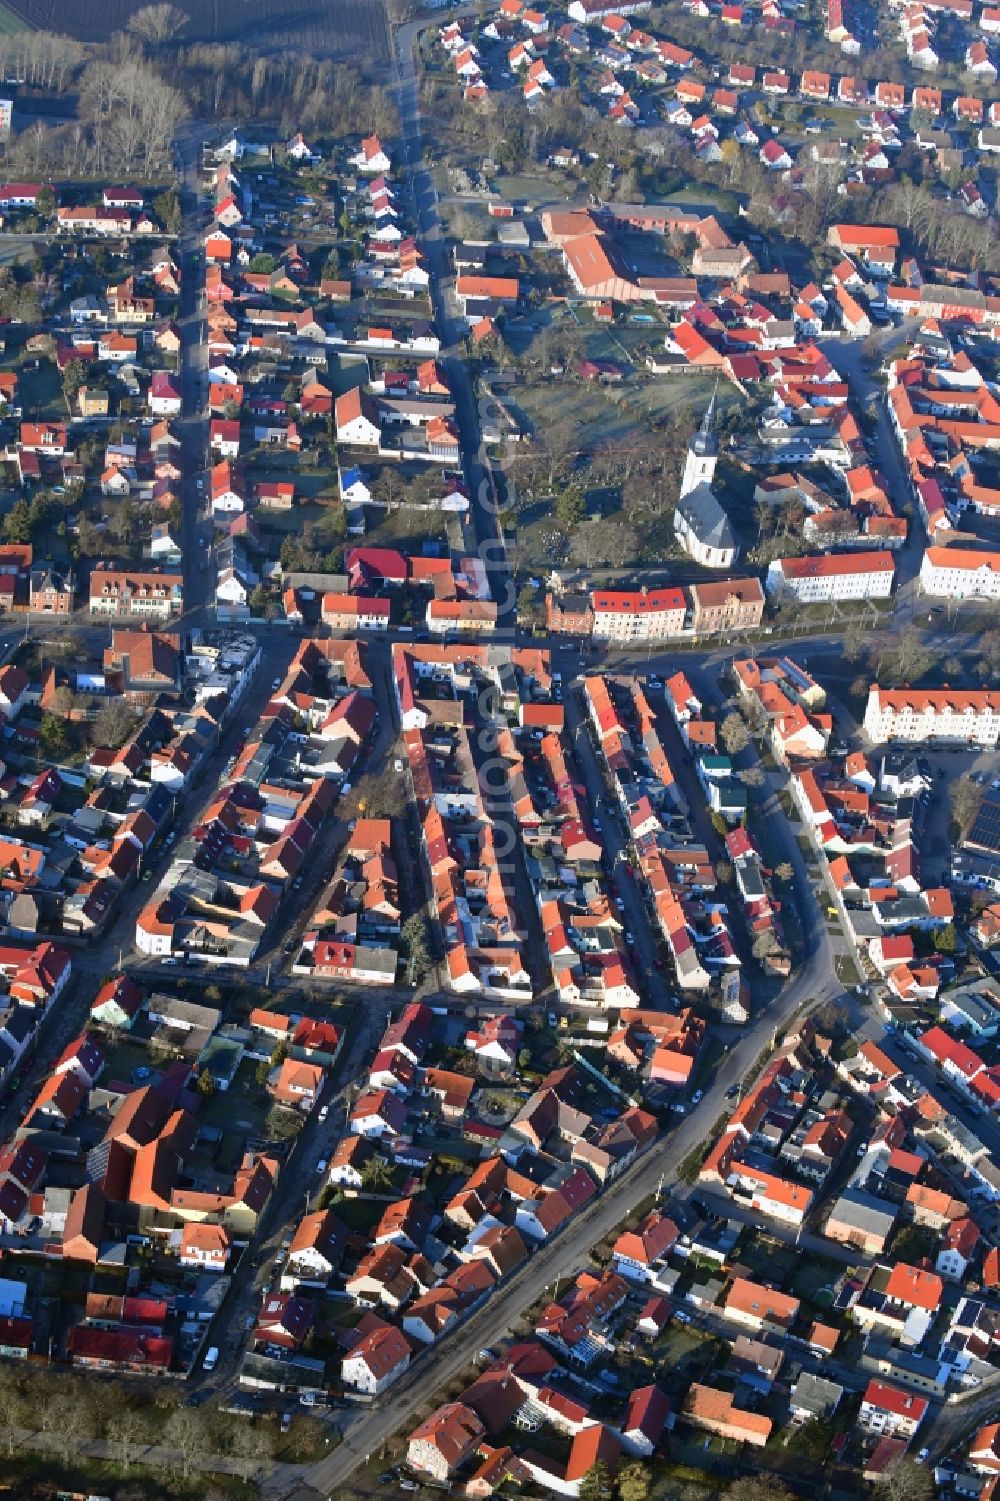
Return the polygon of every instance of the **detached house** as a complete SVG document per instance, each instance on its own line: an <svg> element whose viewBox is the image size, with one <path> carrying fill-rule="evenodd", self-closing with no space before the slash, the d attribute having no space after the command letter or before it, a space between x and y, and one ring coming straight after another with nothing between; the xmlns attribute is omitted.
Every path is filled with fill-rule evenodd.
<svg viewBox="0 0 1000 1501"><path fill-rule="evenodd" d="M179 1264L184 1267L201 1271L221 1272L225 1270L231 1247L229 1232L220 1224L192 1222L185 1224L180 1234L180 1243L178 1255Z"/></svg>
<svg viewBox="0 0 1000 1501"><path fill-rule="evenodd" d="M413 1431L408 1441L407 1462L413 1470L426 1473L443 1485L458 1467L476 1452L485 1437L486 1430L481 1420L473 1411L459 1402L453 1402L438 1408Z"/></svg>
<svg viewBox="0 0 1000 1501"><path fill-rule="evenodd" d="M402 1331L395 1326L379 1323L378 1327L363 1336L341 1363L341 1377L344 1385L369 1396L378 1396L406 1371L411 1357L410 1345Z"/></svg>
<svg viewBox="0 0 1000 1501"><path fill-rule="evenodd" d="M928 1399L913 1392L903 1391L884 1382L873 1379L869 1383L863 1398L859 1415L860 1424L868 1433L909 1439L913 1437L927 1413L929 1404Z"/></svg>
<svg viewBox="0 0 1000 1501"><path fill-rule="evenodd" d="M679 1231L673 1221L661 1214L653 1211L634 1230L623 1232L618 1238L612 1250L612 1264L616 1272L630 1280L644 1282L650 1280L654 1274L654 1264L662 1260L677 1242Z"/></svg>
<svg viewBox="0 0 1000 1501"><path fill-rule="evenodd" d="M282 1290L292 1290L301 1283L324 1288L339 1264L346 1238L346 1229L330 1209L306 1214L299 1223L288 1249L288 1254L281 1280Z"/></svg>
<svg viewBox="0 0 1000 1501"><path fill-rule="evenodd" d="M377 133L363 139L359 151L350 158L351 164L366 175L377 175L391 172L391 158L384 148Z"/></svg>

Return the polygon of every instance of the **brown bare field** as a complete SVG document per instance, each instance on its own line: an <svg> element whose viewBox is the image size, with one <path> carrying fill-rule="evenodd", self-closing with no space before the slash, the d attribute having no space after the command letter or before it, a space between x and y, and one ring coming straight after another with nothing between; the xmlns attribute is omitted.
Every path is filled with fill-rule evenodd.
<svg viewBox="0 0 1000 1501"><path fill-rule="evenodd" d="M376 62L389 56L388 31L383 0L293 0L290 4L283 0L176 0L191 18L179 41L234 41L268 50L297 46L313 53L362 57ZM130 16L146 0L7 0L8 8L31 26L74 36L83 41L100 41L126 26Z"/></svg>

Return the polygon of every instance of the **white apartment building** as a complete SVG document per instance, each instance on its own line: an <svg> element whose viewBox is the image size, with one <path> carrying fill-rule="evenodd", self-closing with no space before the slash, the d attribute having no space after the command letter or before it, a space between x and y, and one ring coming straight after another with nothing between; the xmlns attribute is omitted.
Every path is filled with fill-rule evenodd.
<svg viewBox="0 0 1000 1501"><path fill-rule="evenodd" d="M875 684L871 686L863 724L868 739L874 743L896 742L909 743L947 742L994 749L1000 739L1000 693L987 690L960 691L945 688L936 690L884 689Z"/></svg>
<svg viewBox="0 0 1000 1501"><path fill-rule="evenodd" d="M888 551L871 551L840 555L812 555L774 560L769 566L765 586L769 596L794 600L804 604L889 598L894 576L893 554Z"/></svg>
<svg viewBox="0 0 1000 1501"><path fill-rule="evenodd" d="M1000 552L959 548L931 546L924 553L919 576L921 589L924 593L933 597L959 600L968 599L1000 599Z"/></svg>

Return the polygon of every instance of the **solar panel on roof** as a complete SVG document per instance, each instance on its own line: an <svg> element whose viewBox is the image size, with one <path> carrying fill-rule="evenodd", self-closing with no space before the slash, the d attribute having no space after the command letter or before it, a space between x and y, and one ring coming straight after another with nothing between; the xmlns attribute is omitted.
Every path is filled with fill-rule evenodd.
<svg viewBox="0 0 1000 1501"><path fill-rule="evenodd" d="M1000 853L1000 795L989 793L984 798L973 822L965 844L975 849L991 853Z"/></svg>

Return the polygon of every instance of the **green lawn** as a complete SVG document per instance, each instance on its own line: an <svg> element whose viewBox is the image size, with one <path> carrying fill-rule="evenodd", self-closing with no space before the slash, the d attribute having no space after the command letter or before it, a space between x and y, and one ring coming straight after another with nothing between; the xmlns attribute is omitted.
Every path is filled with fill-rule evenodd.
<svg viewBox="0 0 1000 1501"><path fill-rule="evenodd" d="M366 506L366 523L371 518L374 523L367 526L363 543L367 546L409 546L418 547L424 541L434 541L447 542L448 513L422 510L404 506L392 511L378 511Z"/></svg>
<svg viewBox="0 0 1000 1501"><path fill-rule="evenodd" d="M333 1202L332 1207L338 1218L350 1229L366 1235L377 1224L386 1208L385 1202L358 1198L340 1198Z"/></svg>
<svg viewBox="0 0 1000 1501"><path fill-rule="evenodd" d="M141 1042L126 1038L107 1047L106 1074L108 1078L129 1082L135 1070L142 1067L153 1068L147 1047Z"/></svg>
<svg viewBox="0 0 1000 1501"><path fill-rule="evenodd" d="M769 1281L781 1287L799 1263L794 1248L785 1246L763 1235L752 1232L742 1238L738 1250L738 1260L762 1275L766 1275Z"/></svg>
<svg viewBox="0 0 1000 1501"><path fill-rule="evenodd" d="M844 986L855 987L859 982L859 978L855 964L850 958L844 955L836 955L835 960L835 970L838 978Z"/></svg>
<svg viewBox="0 0 1000 1501"><path fill-rule="evenodd" d="M572 423L574 441L579 451L590 451L604 443L620 440L632 429L634 423L608 388L581 385L574 381L555 381L543 385L515 388L516 404L530 423L533 432L544 433L548 427Z"/></svg>
<svg viewBox="0 0 1000 1501"><path fill-rule="evenodd" d="M229 1089L216 1092L205 1101L201 1110L202 1119L208 1124L243 1133L247 1136L265 1134L265 1120L272 1105L265 1088L256 1081L256 1063L244 1058Z"/></svg>
<svg viewBox="0 0 1000 1501"><path fill-rule="evenodd" d="M796 1266L792 1277L790 1290L793 1295L803 1300L828 1306L832 1300L832 1295L829 1290L843 1271L841 1263L824 1260L811 1254L808 1258L801 1258Z"/></svg>
<svg viewBox="0 0 1000 1501"><path fill-rule="evenodd" d="M39 369L22 367L19 372L19 398L24 409L42 418L66 420L67 411L60 378L55 365L50 361L43 358Z"/></svg>
<svg viewBox="0 0 1000 1501"><path fill-rule="evenodd" d="M707 1467L713 1460L723 1458L730 1459L738 1457L742 1447L739 1443L692 1430L685 1427L670 1438L670 1456L673 1463L697 1469Z"/></svg>
<svg viewBox="0 0 1000 1501"><path fill-rule="evenodd" d="M25 21L6 6L0 3L0 35L13 35L31 29Z"/></svg>

